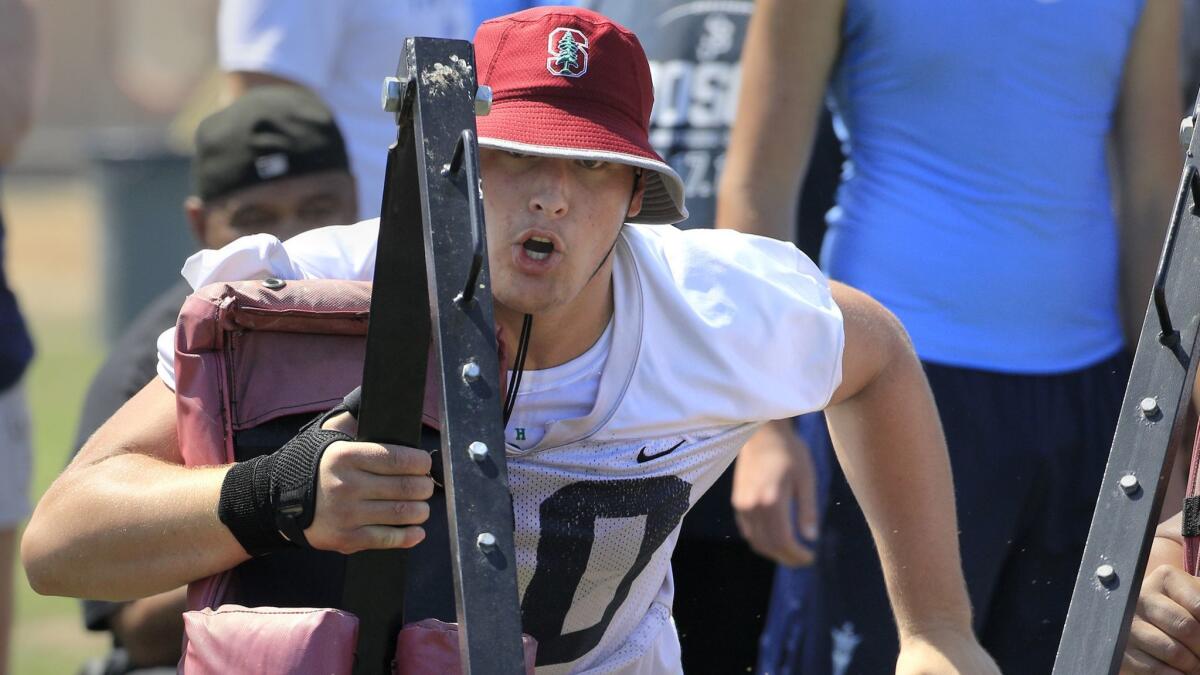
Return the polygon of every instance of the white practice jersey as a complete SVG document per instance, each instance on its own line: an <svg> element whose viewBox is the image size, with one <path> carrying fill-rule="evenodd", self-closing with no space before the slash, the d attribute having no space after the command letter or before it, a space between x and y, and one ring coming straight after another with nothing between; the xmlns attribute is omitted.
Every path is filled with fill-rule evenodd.
<svg viewBox="0 0 1200 675"><path fill-rule="evenodd" d="M758 423L823 409L840 383L843 340L842 317L819 270L792 245L733 232L627 225L614 252L615 310L611 343L590 414L549 424L541 441L523 450L508 446L508 473L514 500L519 584L524 630L538 639L538 675L565 673L679 673L679 641L669 615L673 591L669 561L683 516L728 466ZM356 225L312 230L283 243L266 234L243 238L219 251L202 251L188 260L183 275L194 285L266 277L371 279L378 221L367 221ZM160 338L160 377L173 386L173 336L170 330Z"/></svg>

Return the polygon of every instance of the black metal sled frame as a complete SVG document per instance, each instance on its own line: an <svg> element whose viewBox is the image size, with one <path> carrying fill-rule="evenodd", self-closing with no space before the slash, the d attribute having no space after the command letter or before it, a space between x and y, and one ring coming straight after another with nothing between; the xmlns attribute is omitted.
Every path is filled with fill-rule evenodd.
<svg viewBox="0 0 1200 675"><path fill-rule="evenodd" d="M428 350L431 337L441 383L441 444L461 660L464 674L509 674L525 672L513 536L514 516L507 478L500 396L500 374L488 270L474 118L477 110L485 115L491 92L477 87L472 44L459 40L408 38L397 77L385 81L384 108L397 114L398 138L389 151L367 343L358 438L419 447ZM368 551L349 557L342 605L361 619L355 675L390 673L396 636L403 622L404 551Z"/></svg>
<svg viewBox="0 0 1200 675"><path fill-rule="evenodd" d="M1200 112L1200 94L1191 114L1181 126L1181 140L1186 149L1183 173L1130 376L1054 668L1055 675L1093 675L1118 672L1149 553L1149 549L1173 460L1173 450L1178 444L1195 377L1200 315L1200 134L1194 132Z"/></svg>

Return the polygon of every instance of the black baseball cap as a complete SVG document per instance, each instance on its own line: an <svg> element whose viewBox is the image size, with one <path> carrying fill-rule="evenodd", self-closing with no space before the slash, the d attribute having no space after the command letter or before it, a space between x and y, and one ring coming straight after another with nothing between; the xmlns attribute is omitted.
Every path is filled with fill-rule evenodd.
<svg viewBox="0 0 1200 675"><path fill-rule="evenodd" d="M201 199L212 200L241 189L276 180L331 170L350 170L344 140L328 107L312 92L297 86L271 85L252 88L228 106L202 120L196 131L192 170L196 193Z"/></svg>

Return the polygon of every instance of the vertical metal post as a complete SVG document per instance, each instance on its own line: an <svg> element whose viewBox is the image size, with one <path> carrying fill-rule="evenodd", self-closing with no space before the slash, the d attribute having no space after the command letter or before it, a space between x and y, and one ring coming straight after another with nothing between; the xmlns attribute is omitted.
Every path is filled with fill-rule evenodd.
<svg viewBox="0 0 1200 675"><path fill-rule="evenodd" d="M1200 154L1200 135L1191 133L1200 112L1200 95L1193 114L1181 129L1181 139L1187 149L1184 169L1149 308L1146 315L1101 488L1053 672L1057 675L1089 675L1118 672L1149 549L1173 457L1172 452L1182 433L1181 423L1191 397L1200 329L1200 206L1200 176L1197 159Z"/></svg>
<svg viewBox="0 0 1200 675"><path fill-rule="evenodd" d="M510 674L524 672L514 539L514 512L508 487L499 380L500 372L488 268L474 121L477 84L472 45L462 41L413 39L406 50L410 75L415 84L414 121L422 186L422 216L435 350L441 366L442 398L442 446L463 673ZM473 365L480 370L476 378L462 376ZM470 300L460 299L468 283L473 287ZM458 154L464 170L452 171Z"/></svg>
<svg viewBox="0 0 1200 675"><path fill-rule="evenodd" d="M407 78L391 78L385 86L385 107L398 113L399 139L390 152L374 284L360 418L360 438L417 445L425 380L427 350L432 339L441 385L441 440L461 659L464 674L508 674L524 672L514 544L512 498L508 490L500 396L500 368L492 310L474 123L477 87L472 46L464 41L410 37L404 51ZM386 551L352 555L347 568L346 606L361 617L358 674L387 672L400 619L403 554Z"/></svg>

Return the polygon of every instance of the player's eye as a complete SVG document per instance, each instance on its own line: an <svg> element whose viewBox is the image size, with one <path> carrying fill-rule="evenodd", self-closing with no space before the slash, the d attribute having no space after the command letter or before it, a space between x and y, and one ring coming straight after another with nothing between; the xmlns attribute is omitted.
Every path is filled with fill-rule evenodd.
<svg viewBox="0 0 1200 675"><path fill-rule="evenodd" d="M535 156L534 155L512 151L505 151L506 154L511 157L517 159L529 159Z"/></svg>
<svg viewBox="0 0 1200 675"><path fill-rule="evenodd" d="M336 218L340 204L336 198L328 195L319 195L306 201L299 207L298 212L300 219L307 223L331 223Z"/></svg>
<svg viewBox="0 0 1200 675"><path fill-rule="evenodd" d="M577 159L575 161L577 165L589 170L596 170L604 168L608 166L608 162L602 160L590 159Z"/></svg>
<svg viewBox="0 0 1200 675"><path fill-rule="evenodd" d="M230 218L230 226L237 230L249 233L261 232L269 229L274 226L279 219L278 215L272 210L254 206L239 208Z"/></svg>

